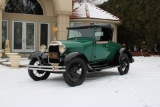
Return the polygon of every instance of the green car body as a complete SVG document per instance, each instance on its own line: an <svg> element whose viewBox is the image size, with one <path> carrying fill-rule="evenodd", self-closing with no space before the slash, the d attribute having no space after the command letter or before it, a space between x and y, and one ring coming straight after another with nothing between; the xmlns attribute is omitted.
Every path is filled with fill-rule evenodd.
<svg viewBox="0 0 160 107"><path fill-rule="evenodd" d="M90 25L92 26L87 26L71 27L67 28L68 30L68 35L67 40L63 41L52 41L49 46L48 48L48 52L36 52L32 53L29 57L29 59L31 59L28 69L30 77L35 80L43 80L49 77L49 73L63 73L65 82L69 85L72 86L76 86L82 84L85 79L87 72L93 72L95 71L113 67L118 67L119 73L122 75L127 74L129 70L129 63L135 62L131 55L129 51L128 51L119 44L112 41L113 31L114 30L111 26L105 25ZM35 73L34 75L34 70L36 70L38 74L45 74L41 77L37 77ZM33 65L38 61L40 63L37 65Z"/></svg>
<svg viewBox="0 0 160 107"><path fill-rule="evenodd" d="M78 38L75 40L60 41L64 46L65 44L66 50L65 54L69 54L73 52L78 52L84 54L87 58L88 61L95 61L108 60L112 60L117 52L123 47L120 44L110 41L106 43L100 44L96 44L94 36L93 38Z"/></svg>
<svg viewBox="0 0 160 107"><path fill-rule="evenodd" d="M60 41L64 46L65 44L66 50L65 54L68 54L74 52L79 52L85 55L86 56L88 61L96 61L109 60L113 60L113 59L116 54L122 47L120 44L113 42L112 41L112 40L108 40L102 43L96 43L96 39L95 34L97 28L101 27L103 26L95 26L97 25L90 27L91 26L87 26L91 29L95 29L96 30L92 30L94 31L89 33L94 34L90 37L79 37L69 38L68 36L68 40L66 41ZM71 28L68 28L68 30L77 29L85 29L86 27L83 28L79 27L75 27ZM111 34L113 33L112 29L111 31L110 30ZM108 36L112 36L110 35L105 35ZM69 33L67 34L69 35ZM110 38L112 39L112 37Z"/></svg>

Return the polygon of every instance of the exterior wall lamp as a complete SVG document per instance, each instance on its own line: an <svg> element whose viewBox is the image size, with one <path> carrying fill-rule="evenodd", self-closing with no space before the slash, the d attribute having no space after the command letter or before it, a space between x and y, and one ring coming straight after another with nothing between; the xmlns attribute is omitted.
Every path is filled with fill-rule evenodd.
<svg viewBox="0 0 160 107"><path fill-rule="evenodd" d="M53 26L53 31L56 32L58 31L57 24L55 24L54 28Z"/></svg>

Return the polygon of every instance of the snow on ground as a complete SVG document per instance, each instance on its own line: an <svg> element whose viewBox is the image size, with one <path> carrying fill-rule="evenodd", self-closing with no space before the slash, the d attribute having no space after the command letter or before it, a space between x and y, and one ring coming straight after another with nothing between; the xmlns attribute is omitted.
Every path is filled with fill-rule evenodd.
<svg viewBox="0 0 160 107"><path fill-rule="evenodd" d="M126 75L122 76L118 74L117 68L107 69L100 72L89 73L85 81L82 85L75 87L70 87L65 83L61 74L51 74L47 80L43 81L33 81L29 76L26 68L15 69L7 67L0 65L0 107L160 107L160 57L153 56L155 57L134 57L135 62L130 65L130 72ZM29 62L23 59L21 63L27 63Z"/></svg>

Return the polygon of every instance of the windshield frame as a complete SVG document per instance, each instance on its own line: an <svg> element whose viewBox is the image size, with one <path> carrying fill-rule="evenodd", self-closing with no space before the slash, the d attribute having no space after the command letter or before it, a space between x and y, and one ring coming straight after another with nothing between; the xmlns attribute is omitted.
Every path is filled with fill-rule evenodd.
<svg viewBox="0 0 160 107"><path fill-rule="evenodd" d="M93 27L88 27L84 28L76 28L68 29L67 39L80 38L94 38L95 28ZM77 36L69 37L71 36L70 33L72 31L76 31L82 34L80 35L82 36ZM83 37L82 35L83 32ZM88 33L88 35L86 34ZM88 32L87 31L88 29ZM89 32L89 30L90 30L90 31ZM84 33L84 31L85 31L85 32Z"/></svg>

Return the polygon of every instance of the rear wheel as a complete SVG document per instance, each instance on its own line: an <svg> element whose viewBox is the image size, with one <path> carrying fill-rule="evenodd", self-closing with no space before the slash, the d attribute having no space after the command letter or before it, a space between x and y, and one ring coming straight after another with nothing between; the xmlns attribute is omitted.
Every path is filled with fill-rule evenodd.
<svg viewBox="0 0 160 107"><path fill-rule="evenodd" d="M121 76L122 75L127 74L129 70L129 59L127 54L125 53L123 53L120 58L120 67L118 67L118 70Z"/></svg>
<svg viewBox="0 0 160 107"><path fill-rule="evenodd" d="M45 80L49 77L50 73L49 72L34 70L30 70L28 69L29 76L34 80L37 81L41 80ZM40 65L38 60L36 59L32 59L29 64L29 65L33 65L37 66Z"/></svg>
<svg viewBox="0 0 160 107"><path fill-rule="evenodd" d="M87 73L87 70L86 63L84 62L85 61L79 58L76 58L70 61L70 62L66 64L66 72L63 73L64 79L66 83L70 86L74 86L81 85L84 81L86 77Z"/></svg>

